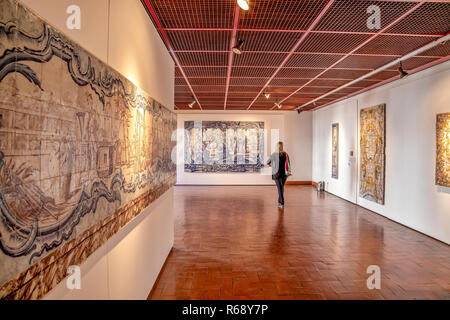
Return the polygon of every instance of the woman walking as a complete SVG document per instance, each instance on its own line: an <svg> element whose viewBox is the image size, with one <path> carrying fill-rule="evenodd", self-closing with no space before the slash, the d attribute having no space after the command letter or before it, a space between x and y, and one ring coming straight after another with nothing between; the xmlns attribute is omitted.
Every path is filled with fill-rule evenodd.
<svg viewBox="0 0 450 320"><path fill-rule="evenodd" d="M291 174L290 169L290 163L288 154L284 151L283 142L278 142L278 152L274 152L271 156L267 163L268 165L272 167L272 178L275 182L278 190L278 208L284 208L284 187L287 177Z"/></svg>

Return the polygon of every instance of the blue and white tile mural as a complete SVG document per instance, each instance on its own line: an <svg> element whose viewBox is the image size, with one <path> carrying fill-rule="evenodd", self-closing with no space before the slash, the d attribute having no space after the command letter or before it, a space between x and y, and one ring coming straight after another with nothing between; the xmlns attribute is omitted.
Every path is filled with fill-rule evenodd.
<svg viewBox="0 0 450 320"><path fill-rule="evenodd" d="M69 246L74 250L72 240L79 241L84 233L89 232L89 238L106 225L105 221L121 210L135 205L140 198L152 199L175 184L176 168L171 158L171 151L176 145L169 139L176 128L176 114L159 103L114 69L101 61L33 13L19 2L12 0L0 0L0 137L0 299L9 289L2 290L3 285L25 270L42 270L55 261L50 255ZM34 269L28 268L41 260L44 265ZM117 231L108 220L111 235ZM70 260L76 255L72 251Z"/></svg>
<svg viewBox="0 0 450 320"><path fill-rule="evenodd" d="M260 172L264 165L264 122L228 121L186 121L184 126L185 130L184 151L184 164L185 172Z"/></svg>

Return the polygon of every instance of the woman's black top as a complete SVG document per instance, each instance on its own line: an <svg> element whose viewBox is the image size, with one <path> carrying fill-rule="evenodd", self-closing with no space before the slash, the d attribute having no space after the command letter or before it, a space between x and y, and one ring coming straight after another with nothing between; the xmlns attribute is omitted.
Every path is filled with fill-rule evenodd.
<svg viewBox="0 0 450 320"><path fill-rule="evenodd" d="M286 159L287 153L285 152L276 152L271 155L271 156L267 163L267 164L271 164L272 168L272 179L274 180L284 178L286 177L285 166Z"/></svg>

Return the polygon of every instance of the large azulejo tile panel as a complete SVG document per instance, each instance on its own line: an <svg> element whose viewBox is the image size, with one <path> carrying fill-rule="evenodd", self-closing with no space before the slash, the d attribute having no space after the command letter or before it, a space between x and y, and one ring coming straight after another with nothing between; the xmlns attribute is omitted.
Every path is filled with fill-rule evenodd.
<svg viewBox="0 0 450 320"><path fill-rule="evenodd" d="M385 195L385 113L386 105L382 104L377 106L363 109L360 112L360 186L359 195L363 198L384 205Z"/></svg>
<svg viewBox="0 0 450 320"><path fill-rule="evenodd" d="M339 123L336 123L332 124L332 178L338 179L339 163Z"/></svg>
<svg viewBox="0 0 450 320"><path fill-rule="evenodd" d="M447 187L450 187L450 113L446 113L442 114L438 114L436 124L436 152L437 150L436 159L436 185Z"/></svg>
<svg viewBox="0 0 450 320"><path fill-rule="evenodd" d="M264 122L236 121L185 121L184 126L185 131L184 144L184 164L185 172L259 172L264 165Z"/></svg>
<svg viewBox="0 0 450 320"><path fill-rule="evenodd" d="M97 248L107 239L175 182L175 165L171 160L171 152L175 145L171 140L172 133L176 128L176 115L154 100L124 77L36 16L21 4L12 0L2 0L0 6L0 194L0 298L16 293L27 283L28 289L14 297L23 298L40 297L56 283L47 279L45 285L33 282L38 273L41 282L49 265L61 262L60 266L73 262L80 263L93 248ZM96 245L86 246L88 237L96 239ZM77 258L67 258L69 250ZM29 288L38 286L39 292Z"/></svg>

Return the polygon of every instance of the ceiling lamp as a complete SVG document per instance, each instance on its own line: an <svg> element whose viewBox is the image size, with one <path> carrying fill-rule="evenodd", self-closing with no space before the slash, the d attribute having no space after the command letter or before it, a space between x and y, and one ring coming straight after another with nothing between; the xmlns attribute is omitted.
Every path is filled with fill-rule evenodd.
<svg viewBox="0 0 450 320"><path fill-rule="evenodd" d="M191 108L192 109L196 102L195 100L193 101L188 105L190 109Z"/></svg>
<svg viewBox="0 0 450 320"><path fill-rule="evenodd" d="M400 79L406 77L408 74L409 76L409 73L405 71L404 70L402 66L402 64L400 61L400 67L399 65L398 70L400 77Z"/></svg>
<svg viewBox="0 0 450 320"><path fill-rule="evenodd" d="M282 106L278 101L278 99L275 103L275 106L279 108L277 109L281 109L282 107Z"/></svg>
<svg viewBox="0 0 450 320"><path fill-rule="evenodd" d="M242 8L240 9L247 10L249 9L249 0L237 0L238 5Z"/></svg>
<svg viewBox="0 0 450 320"><path fill-rule="evenodd" d="M267 88L264 93L265 98L268 99L270 98L270 93L271 92L267 91Z"/></svg>
<svg viewBox="0 0 450 320"><path fill-rule="evenodd" d="M235 54L241 54L242 52L242 46L244 42L244 40L240 39L238 39L237 43L232 49Z"/></svg>

